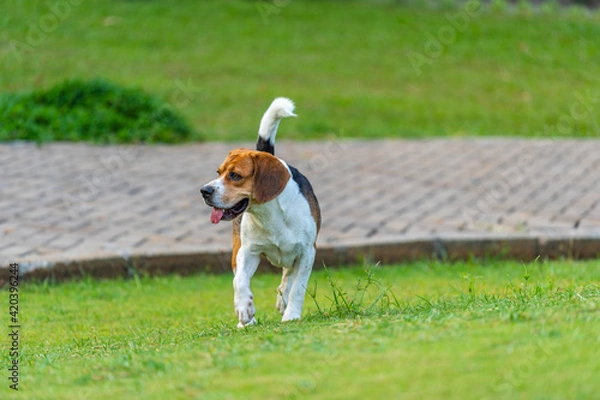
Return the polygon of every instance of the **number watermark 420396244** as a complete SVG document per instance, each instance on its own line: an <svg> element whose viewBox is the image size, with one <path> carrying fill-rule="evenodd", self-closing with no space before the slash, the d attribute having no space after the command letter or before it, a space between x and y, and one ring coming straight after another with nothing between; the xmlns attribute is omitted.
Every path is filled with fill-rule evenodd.
<svg viewBox="0 0 600 400"><path fill-rule="evenodd" d="M9 341L9 357L10 363L8 367L8 373L9 388L18 391L19 377L19 346L20 342L19 337L20 326L19 317L19 264L10 264L9 273L8 303L9 321L8 327L9 331L8 335Z"/></svg>

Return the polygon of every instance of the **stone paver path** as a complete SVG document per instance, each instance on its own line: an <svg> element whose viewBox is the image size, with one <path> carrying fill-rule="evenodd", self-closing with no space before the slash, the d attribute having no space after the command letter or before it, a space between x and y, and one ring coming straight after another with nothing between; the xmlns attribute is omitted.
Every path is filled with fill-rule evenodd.
<svg viewBox="0 0 600 400"><path fill-rule="evenodd" d="M491 139L436 139L417 141L402 140L294 142L278 141L276 154L303 171L311 180L322 207L324 220L317 245L326 246L377 240L389 240L445 235L536 234L569 235L586 231L598 235L600 224L600 140L524 140L495 138ZM50 144L39 147L33 144L16 143L0 145L0 265L16 262L27 264L122 256L230 250L230 224L224 222L214 227L209 220L210 210L202 201L198 191L201 185L216 176L215 170L230 149L237 147L253 147L253 143L213 143L179 146L94 146L82 144Z"/></svg>

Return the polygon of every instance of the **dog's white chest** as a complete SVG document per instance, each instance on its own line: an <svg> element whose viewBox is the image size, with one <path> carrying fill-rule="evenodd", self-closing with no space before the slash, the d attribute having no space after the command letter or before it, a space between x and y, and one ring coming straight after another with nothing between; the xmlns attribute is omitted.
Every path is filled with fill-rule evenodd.
<svg viewBox="0 0 600 400"><path fill-rule="evenodd" d="M316 224L310 214L309 205L299 192L298 187L293 183L288 185L284 191L278 198L267 204L261 205L260 212L247 212L243 217L241 227L241 236L242 246L253 253L264 254L272 264L282 267L292 267L297 259L307 250L307 246L312 246L316 238Z"/></svg>
<svg viewBox="0 0 600 400"><path fill-rule="evenodd" d="M271 263L276 266L291 268L299 257L305 250L307 236L310 236L309 232L297 230L298 226L286 226L286 224L280 224L272 225L266 229L249 215L245 215L242 224L242 245L250 251L256 254L264 254Z"/></svg>
<svg viewBox="0 0 600 400"><path fill-rule="evenodd" d="M291 268L300 255L302 254L303 248L300 244L296 244L296 245L280 247L276 245L270 245L262 246L260 253L265 255L268 260L275 266L282 267Z"/></svg>

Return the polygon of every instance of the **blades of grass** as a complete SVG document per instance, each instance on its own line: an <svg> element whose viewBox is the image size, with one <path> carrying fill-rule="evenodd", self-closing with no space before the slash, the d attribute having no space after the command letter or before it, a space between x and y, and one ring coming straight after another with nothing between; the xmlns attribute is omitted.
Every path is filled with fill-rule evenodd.
<svg viewBox="0 0 600 400"><path fill-rule="evenodd" d="M308 290L307 291L308 294L312 299L314 303L317 308L319 314L323 316L325 316L325 314L318 303L316 295L318 287L318 283L317 280L313 280L313 284L314 283L312 292Z"/></svg>

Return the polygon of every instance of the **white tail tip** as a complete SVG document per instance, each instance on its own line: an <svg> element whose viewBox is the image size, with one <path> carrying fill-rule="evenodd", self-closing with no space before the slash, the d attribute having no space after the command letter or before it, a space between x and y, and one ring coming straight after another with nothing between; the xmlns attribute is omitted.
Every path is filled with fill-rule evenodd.
<svg viewBox="0 0 600 400"><path fill-rule="evenodd" d="M293 113L295 106L292 100L284 97L279 97L273 100L273 101L261 119L259 130L259 136L273 144L276 136L278 126L281 119L289 117L296 117L297 115Z"/></svg>
<svg viewBox="0 0 600 400"><path fill-rule="evenodd" d="M279 97L274 99L267 111L272 110L275 112L277 117L279 118L296 117L297 115L293 113L294 109L295 109L295 105L291 99L283 97Z"/></svg>

